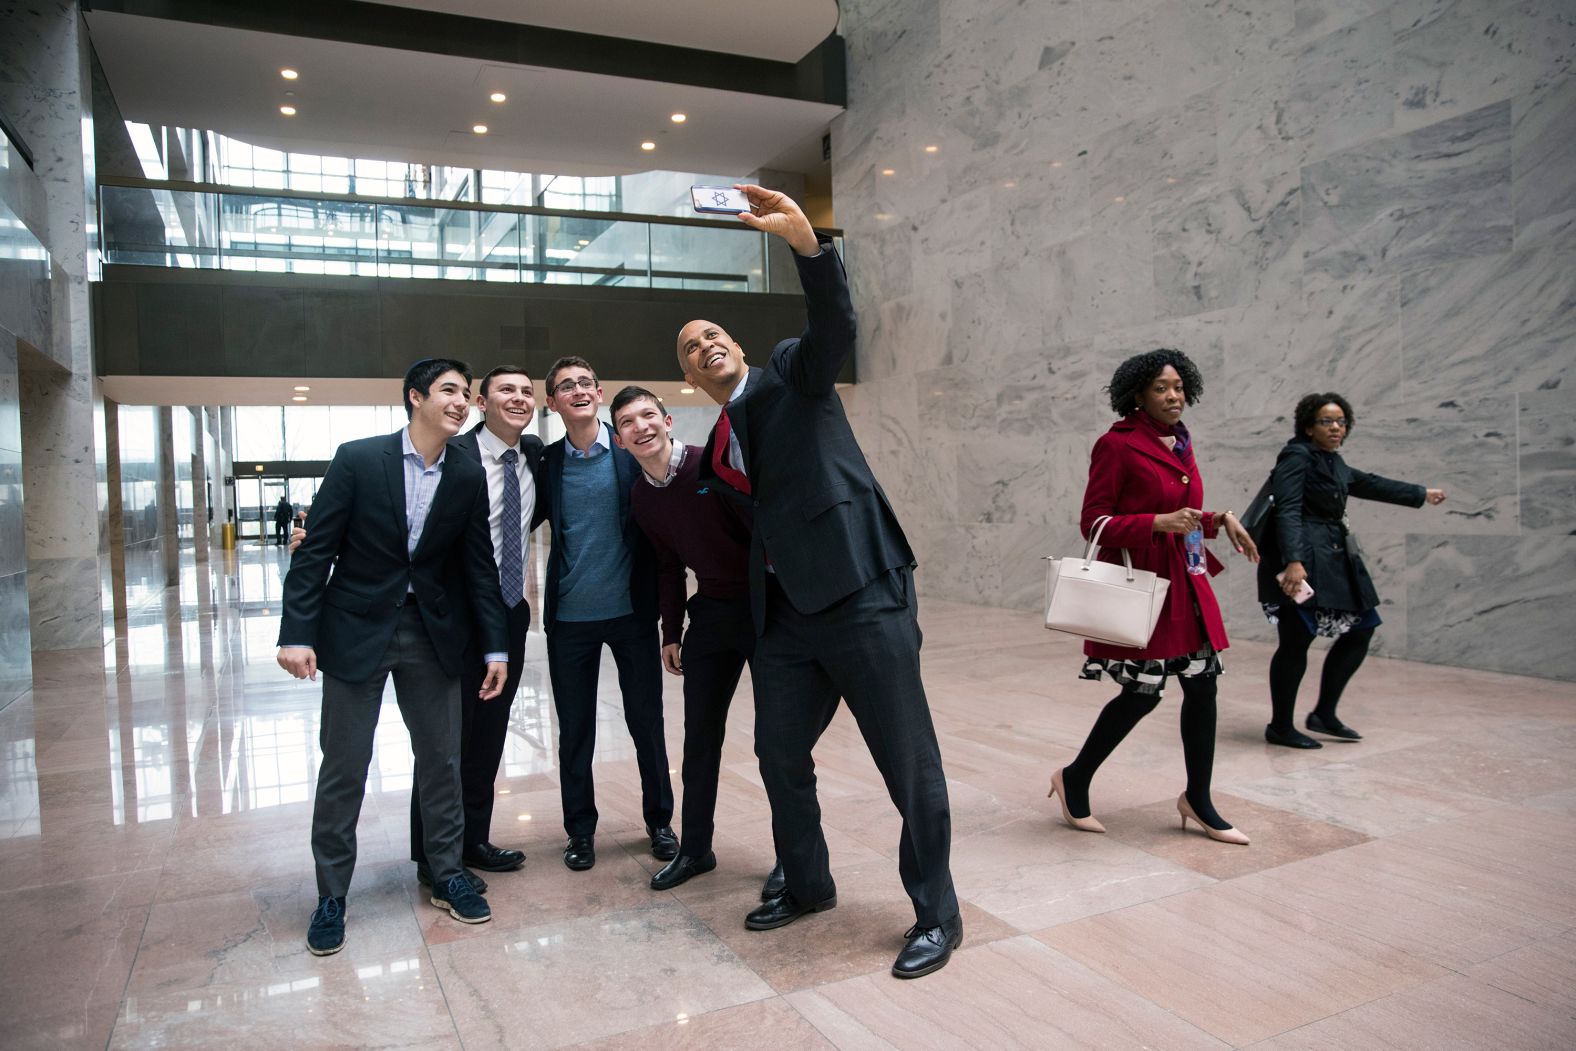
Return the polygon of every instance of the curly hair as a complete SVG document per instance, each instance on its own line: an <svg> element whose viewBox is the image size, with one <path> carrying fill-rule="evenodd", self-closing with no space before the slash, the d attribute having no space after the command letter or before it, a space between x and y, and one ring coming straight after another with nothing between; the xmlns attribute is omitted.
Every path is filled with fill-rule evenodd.
<svg viewBox="0 0 1576 1051"><path fill-rule="evenodd" d="M1203 380L1198 368L1186 354L1176 349L1160 348L1127 358L1116 368L1109 385L1104 389L1109 393L1111 409L1119 416L1125 416L1134 411L1143 393L1167 365L1173 367L1182 379L1186 404L1191 405L1198 401L1203 391Z"/></svg>
<svg viewBox="0 0 1576 1051"><path fill-rule="evenodd" d="M1323 406L1333 403L1340 407L1346 419L1345 432L1349 436L1355 424L1355 414L1348 400L1337 392L1309 393L1300 399L1294 411L1294 437L1301 438L1306 436L1309 429L1313 427L1319 411Z"/></svg>

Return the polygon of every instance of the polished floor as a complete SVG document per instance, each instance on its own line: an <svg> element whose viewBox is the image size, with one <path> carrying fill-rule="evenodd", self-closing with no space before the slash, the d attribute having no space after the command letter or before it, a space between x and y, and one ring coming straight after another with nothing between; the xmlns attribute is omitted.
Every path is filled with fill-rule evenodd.
<svg viewBox="0 0 1576 1051"><path fill-rule="evenodd" d="M1046 634L1032 614L924 601L925 671L952 791L954 872L964 911L966 946L941 973L908 983L886 973L912 915L896 876L897 819L846 711L835 720L816 755L840 906L775 932L749 933L741 923L772 860L769 815L753 759L747 685L732 713L718 817L717 870L670 893L652 893L633 759L607 668L596 771L602 820L594 870L565 870L543 639L534 633L500 781L495 841L527 851L524 871L490 877L493 923L465 927L426 903L406 859L410 757L398 710L386 704L363 817L346 950L320 960L302 945L315 894L308 837L317 755L318 686L289 680L273 662L282 558L256 546L206 566L185 563L181 588L148 592L106 650L36 656L36 689L0 712L0 879L7 905L0 926L0 1046L24 1048L790 1048L1568 1048L1576 1045L1576 694L1570 684L1371 659L1342 712L1368 739L1301 753L1263 744L1265 645L1234 646L1223 682L1216 783L1218 809L1254 838L1245 849L1179 830L1173 802L1183 782L1172 697L1127 740L1093 786L1104 837L1067 829L1045 796L1050 771L1072 755L1111 687L1076 680L1076 646ZM682 734L679 684L668 680L668 744L676 767Z"/></svg>

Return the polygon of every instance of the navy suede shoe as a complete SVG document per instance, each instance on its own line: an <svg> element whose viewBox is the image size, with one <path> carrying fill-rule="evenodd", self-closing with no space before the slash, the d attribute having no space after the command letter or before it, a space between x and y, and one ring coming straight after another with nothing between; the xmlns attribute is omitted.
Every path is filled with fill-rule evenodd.
<svg viewBox="0 0 1576 1051"><path fill-rule="evenodd" d="M490 907L477 891L464 873L452 877L440 888L434 888L431 904L448 911L452 917L464 923L477 924L487 922L491 919Z"/></svg>
<svg viewBox="0 0 1576 1051"><path fill-rule="evenodd" d="M345 898L324 896L320 898L319 903L311 918L307 938L307 947L312 954L319 956L331 955L341 950L345 942Z"/></svg>

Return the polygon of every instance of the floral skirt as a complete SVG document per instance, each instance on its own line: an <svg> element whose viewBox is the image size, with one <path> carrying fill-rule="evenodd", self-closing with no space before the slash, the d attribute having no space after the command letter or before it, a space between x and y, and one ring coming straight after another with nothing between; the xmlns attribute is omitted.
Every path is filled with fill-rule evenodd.
<svg viewBox="0 0 1576 1051"><path fill-rule="evenodd" d="M1342 610L1333 610L1288 603L1274 603L1266 602L1260 604L1270 624L1278 625L1280 619L1289 609L1297 614L1309 632L1316 637L1337 638L1354 629L1373 629L1383 623L1376 609L1357 612Z"/></svg>
<svg viewBox="0 0 1576 1051"><path fill-rule="evenodd" d="M1105 673L1123 687L1142 694L1157 695L1163 691L1168 676L1191 677L1213 677L1224 673L1224 667L1217 652L1206 644L1204 648L1189 654L1163 659L1132 660L1113 658L1086 658L1080 675L1082 679L1098 681Z"/></svg>

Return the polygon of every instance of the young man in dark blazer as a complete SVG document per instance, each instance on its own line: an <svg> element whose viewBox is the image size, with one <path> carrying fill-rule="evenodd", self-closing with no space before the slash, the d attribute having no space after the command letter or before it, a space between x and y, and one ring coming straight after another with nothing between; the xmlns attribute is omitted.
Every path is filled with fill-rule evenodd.
<svg viewBox="0 0 1576 1051"><path fill-rule="evenodd" d="M425 853L435 878L431 902L463 922L482 923L491 912L465 875L461 861L464 824L460 772L460 681L469 634L477 633L487 666L478 697L496 697L506 676L505 620L489 538L486 478L480 464L449 452L447 444L468 418L470 372L461 361L426 358L408 370L402 392L410 424L396 434L344 443L337 451L313 503L311 533L294 556L284 584L278 663L297 678L323 677L319 767L312 838L319 896L306 939L311 953L326 956L344 947L346 897L356 858L356 831L385 683L391 674L416 761L426 834ZM457 609L466 598L449 593L450 574L464 575L474 622Z"/></svg>
<svg viewBox="0 0 1576 1051"><path fill-rule="evenodd" d="M530 534L546 515L538 494L544 442L525 431L534 421L535 397L532 382L522 367L506 364L493 369L480 380L476 403L485 416L478 426L450 440L449 447L481 465L486 475L489 506L490 551L507 615L507 674L500 694L489 700L479 699L485 667L479 642L473 632L465 655L461 681L462 712L460 758L464 815L463 861L466 867L495 873L520 869L526 858L520 850L493 846L490 831L497 775L507 737L511 707L523 673L525 644L532 614L524 591ZM419 881L430 883L418 785L413 787L411 801L411 858L417 863ZM463 575L452 579L457 593L465 586Z"/></svg>
<svg viewBox="0 0 1576 1051"><path fill-rule="evenodd" d="M572 870L587 870L595 864L594 836L598 819L592 776L601 649L607 645L617 665L626 723L633 740L641 784L644 821L653 856L665 861L677 855L678 841L670 826L673 800L664 735L654 552L631 515L631 491L642 471L632 455L615 446L609 426L598 418L604 393L589 363L581 357L564 357L555 362L546 377L546 405L563 418L567 434L545 449L543 479L552 537L543 601L550 676L559 723L559 769L567 844L563 863Z"/></svg>
<svg viewBox="0 0 1576 1051"><path fill-rule="evenodd" d="M783 238L794 251L809 318L804 335L778 344L764 368L748 368L741 348L718 324L696 319L681 329L676 350L686 380L724 407L702 457L701 482L731 491L754 514L750 563L752 614L758 637L754 665L757 757L773 811L775 844L786 875L786 890L747 915L749 929L772 929L837 904L816 794L812 749L841 697L847 702L901 815L900 872L917 917L892 970L897 977L917 977L942 967L963 938L959 907L949 870L950 809L939 749L921 679L912 551L852 432L835 388L836 377L854 349L855 319L843 267L830 242L820 242L800 208L784 194L741 185L753 208L739 217L748 225Z"/></svg>

